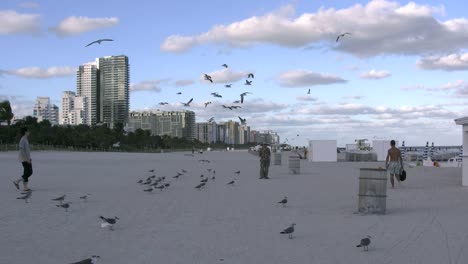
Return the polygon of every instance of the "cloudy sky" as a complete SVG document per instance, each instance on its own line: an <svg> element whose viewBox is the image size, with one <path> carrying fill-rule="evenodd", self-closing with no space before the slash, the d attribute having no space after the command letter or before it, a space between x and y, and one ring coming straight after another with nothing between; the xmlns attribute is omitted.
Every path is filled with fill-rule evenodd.
<svg viewBox="0 0 468 264"><path fill-rule="evenodd" d="M454 119L468 115L468 25L467 4L463 1L359 1L251 0L223 1L209 0L195 1L175 0L169 1L137 0L125 3L107 0L56 1L48 0L30 2L10 0L1 0L0 8L0 99L10 99L17 117L31 115L34 99L38 96L48 96L60 107L61 93L66 90L76 91L76 67L106 55L128 55L131 66L131 110L159 109L166 110L185 109L181 103L195 98L189 109L196 112L198 122L214 117L216 121L238 120L238 116L245 118L252 129L278 131L283 139L297 145L305 145L308 139L337 139L340 146L360 138L405 140L407 145L423 145L427 141L440 145L461 145L461 128L455 125ZM233 105L243 92L250 92L238 110L223 109L222 105ZM116 41L84 47L90 42L100 38L111 38ZM252 86L244 85L248 73L253 73ZM213 84L203 79L204 73L212 76ZM213 91L221 94L222 98L212 97ZM337 35L350 32L337 41ZM204 102L213 102L205 108ZM162 107L159 102L169 102Z"/></svg>

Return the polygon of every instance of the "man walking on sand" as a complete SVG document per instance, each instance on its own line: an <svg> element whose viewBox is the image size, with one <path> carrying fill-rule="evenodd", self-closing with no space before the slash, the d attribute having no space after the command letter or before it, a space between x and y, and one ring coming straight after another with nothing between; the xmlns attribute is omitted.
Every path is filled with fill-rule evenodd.
<svg viewBox="0 0 468 264"><path fill-rule="evenodd" d="M268 148L266 143L264 143L263 142L262 147L259 151L260 163L260 179L269 179L268 174L268 169L269 171L271 152L269 148Z"/></svg>
<svg viewBox="0 0 468 264"><path fill-rule="evenodd" d="M393 189L394 187L394 177L396 178L399 183L400 183L400 174L403 169L403 161L401 155L401 153L399 149L395 147L395 140L390 140L392 141L390 143L391 147L388 151L388 153L386 159L386 168L391 177L390 179L392 187Z"/></svg>
<svg viewBox="0 0 468 264"><path fill-rule="evenodd" d="M22 164L24 170L23 171L23 175L17 179L12 182L19 191L19 184L22 180L23 182L23 190L26 191L31 191L28 187L28 179L32 174L33 173L32 166L32 162L30 154L30 148L28 139L29 133L28 129L26 127L22 127L20 131L22 136L19 143L19 159Z"/></svg>

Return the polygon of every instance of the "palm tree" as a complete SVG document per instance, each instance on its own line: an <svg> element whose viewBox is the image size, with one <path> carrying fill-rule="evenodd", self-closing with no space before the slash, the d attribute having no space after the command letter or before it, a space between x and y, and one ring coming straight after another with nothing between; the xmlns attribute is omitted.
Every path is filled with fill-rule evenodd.
<svg viewBox="0 0 468 264"><path fill-rule="evenodd" d="M7 121L9 127L14 116L10 103L8 100L7 100L0 102L0 120Z"/></svg>

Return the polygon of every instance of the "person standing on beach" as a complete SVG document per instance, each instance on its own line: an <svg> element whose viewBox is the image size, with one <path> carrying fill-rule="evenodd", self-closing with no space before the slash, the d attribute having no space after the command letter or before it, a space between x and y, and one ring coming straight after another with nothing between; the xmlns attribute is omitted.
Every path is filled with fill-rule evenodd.
<svg viewBox="0 0 468 264"><path fill-rule="evenodd" d="M271 152L269 148L268 148L266 143L264 143L263 142L262 147L259 151L260 163L260 179L269 179L268 174L268 169L269 171Z"/></svg>
<svg viewBox="0 0 468 264"><path fill-rule="evenodd" d="M391 140L392 141L390 143L391 147L388 151L388 153L386 159L386 168L391 177L390 179L392 187L393 189L394 187L394 177L396 178L399 183L400 183L400 174L403 169L403 161L401 155L401 153L399 149L395 147L396 143L395 140Z"/></svg>
<svg viewBox="0 0 468 264"><path fill-rule="evenodd" d="M32 166L32 161L30 153L30 148L28 139L29 133L27 127L23 127L20 131L22 136L19 143L19 159L22 164L23 168L23 175L17 179L13 181L13 182L15 186L19 191L19 184L22 180L23 182L23 190L26 191L31 191L28 187L29 178L32 174L33 173Z"/></svg>

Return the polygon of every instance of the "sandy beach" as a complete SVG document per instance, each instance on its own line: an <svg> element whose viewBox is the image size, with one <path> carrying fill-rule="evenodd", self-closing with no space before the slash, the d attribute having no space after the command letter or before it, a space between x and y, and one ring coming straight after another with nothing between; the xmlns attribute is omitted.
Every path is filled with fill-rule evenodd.
<svg viewBox="0 0 468 264"><path fill-rule="evenodd" d="M380 264L401 263L439 263L461 264L468 260L468 227L465 223L468 218L468 189L461 186L461 168L435 168L423 167L407 168L408 178L402 185L392 190L388 181L387 215L357 215L359 168L375 168L383 166L382 162L357 162L317 163L301 160L301 175L288 175L287 152L283 153L283 166L270 165L270 180L259 180L259 163L256 157L244 151L208 152L189 157L188 153L143 154L119 153L33 152L34 173L30 180L30 186L34 191L29 204L15 198L21 195L10 181L22 172L21 164L17 160L17 152L0 152L1 179L0 192L0 263L71 263L93 255L101 255L101 263L123 264L136 263L204 264L221 263L252 264L256 263L283 264L317 263L324 264L375 263ZM137 181L151 175L149 169L155 169L157 177L165 176L170 185L168 189L146 193ZM216 169L216 180L209 180L204 189L198 190L194 188L200 181L200 174L209 175L208 168ZM100 227L100 215L120 218L113 231ZM51 199L64 194L72 204L67 213ZM293 222L297 224L293 240L279 233ZM365 235L372 236L368 253L356 246ZM289 201L285 208L277 204L286 194ZM178 179L171 178L182 169L189 171ZM88 202L81 201L78 196L89 194ZM231 187L226 184L234 178L236 183ZM208 159L211 163L199 163L199 159ZM233 172L242 171L238 176Z"/></svg>

